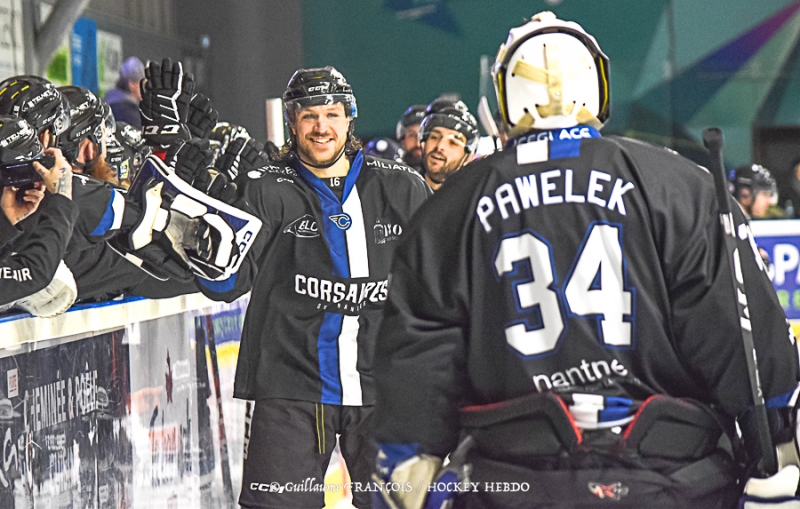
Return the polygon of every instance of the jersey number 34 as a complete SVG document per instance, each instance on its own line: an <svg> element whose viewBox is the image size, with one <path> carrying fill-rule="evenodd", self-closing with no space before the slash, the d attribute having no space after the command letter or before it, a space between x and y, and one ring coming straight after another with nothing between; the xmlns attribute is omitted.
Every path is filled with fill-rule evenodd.
<svg viewBox="0 0 800 509"><path fill-rule="evenodd" d="M528 231L503 239L498 248L494 261L497 276L511 278L519 315L538 311L539 320L535 324L521 315L505 327L505 337L510 346L524 356L542 355L554 350L564 330L565 312L572 316L593 317L597 319L600 339L606 345L618 347L630 346L632 342L632 323L624 319L632 314L632 292L624 287L624 265L619 224L593 223L589 228L581 248L563 285L563 292L558 286L552 259L552 247L536 233ZM521 277L515 265L527 261L530 267L531 277Z"/></svg>

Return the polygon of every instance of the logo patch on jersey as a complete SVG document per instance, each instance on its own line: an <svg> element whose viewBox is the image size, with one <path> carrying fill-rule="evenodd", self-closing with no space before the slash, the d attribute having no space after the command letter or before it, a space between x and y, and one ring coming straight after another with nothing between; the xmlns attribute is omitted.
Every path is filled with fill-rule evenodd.
<svg viewBox="0 0 800 509"><path fill-rule="evenodd" d="M330 216L329 215L329 219L334 222L337 227L343 230L349 229L352 224L352 218L346 213L343 213Z"/></svg>
<svg viewBox="0 0 800 509"><path fill-rule="evenodd" d="M588 488L590 492L599 498L603 499L607 498L613 500L620 500L629 493L629 488L623 485L619 482L609 485L605 485L597 483L592 483L588 483Z"/></svg>
<svg viewBox="0 0 800 509"><path fill-rule="evenodd" d="M395 241L399 240L403 230L402 226L398 224L386 223L382 223L378 219L373 229L375 243L380 245L391 241Z"/></svg>
<svg viewBox="0 0 800 509"><path fill-rule="evenodd" d="M294 235L299 238L312 238L320 236L318 226L314 218L311 214L307 214L297 219L287 226L282 232Z"/></svg>

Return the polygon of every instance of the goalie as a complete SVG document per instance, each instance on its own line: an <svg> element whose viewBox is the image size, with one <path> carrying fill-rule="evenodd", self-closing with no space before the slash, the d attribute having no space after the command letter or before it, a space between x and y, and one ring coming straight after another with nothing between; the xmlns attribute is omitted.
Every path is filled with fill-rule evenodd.
<svg viewBox="0 0 800 509"><path fill-rule="evenodd" d="M393 259L392 284L376 349L378 481L452 488L469 470L469 481L455 501L457 508L734 508L743 489L742 479L750 476L743 507L796 507L797 468L787 465L775 478L765 469L776 451L758 446L765 432L779 449L783 466L797 461L794 434L798 360L796 345L777 297L750 242L741 210L735 209L741 266L736 268L748 287L749 314L770 429L758 427L743 343L729 255L723 245L714 184L710 173L669 150L619 136L602 137L599 131L609 114L609 60L582 27L545 12L512 31L499 50L493 72L502 118L510 136L506 149L455 172L415 218L415 226ZM451 492L417 490L376 495L372 507L439 508ZM452 455L449 467L441 471L442 460L467 435L475 446Z"/></svg>

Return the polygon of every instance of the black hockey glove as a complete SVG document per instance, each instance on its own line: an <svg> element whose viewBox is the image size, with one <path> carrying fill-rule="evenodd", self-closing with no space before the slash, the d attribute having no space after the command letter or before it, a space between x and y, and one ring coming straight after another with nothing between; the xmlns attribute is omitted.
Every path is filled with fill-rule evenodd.
<svg viewBox="0 0 800 509"><path fill-rule="evenodd" d="M236 201L238 194L237 186L231 182L225 175L210 167L214 156L209 140L203 139L193 139L183 144L177 152L174 163L176 175L200 191L214 198L232 205Z"/></svg>
<svg viewBox="0 0 800 509"><path fill-rule="evenodd" d="M273 142L268 140L265 145L264 148L269 160L272 161L276 161L280 159L280 148L276 146Z"/></svg>
<svg viewBox="0 0 800 509"><path fill-rule="evenodd" d="M146 79L141 84L142 99L140 103L143 137L151 144L166 148L171 145L175 145L190 138L190 132L186 124L188 116L190 103L194 89L194 81L191 73L184 73L181 62L172 63L169 58L165 58L160 65L154 62L150 62L145 70Z"/></svg>
<svg viewBox="0 0 800 509"><path fill-rule="evenodd" d="M224 154L219 157L215 164L216 170L227 175L230 180L235 180L239 174L245 174L250 171L261 168L269 163L269 158L262 144L253 139L237 138L230 142Z"/></svg>
<svg viewBox="0 0 800 509"><path fill-rule="evenodd" d="M207 138L217 123L218 119L218 112L212 108L212 104L209 98L202 94L198 93L192 97L189 107L187 122L187 126L193 138Z"/></svg>

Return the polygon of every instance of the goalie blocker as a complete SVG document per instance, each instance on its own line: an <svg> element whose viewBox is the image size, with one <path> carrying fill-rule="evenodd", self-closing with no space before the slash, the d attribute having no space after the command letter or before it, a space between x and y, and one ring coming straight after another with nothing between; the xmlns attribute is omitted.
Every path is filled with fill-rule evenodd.
<svg viewBox="0 0 800 509"><path fill-rule="evenodd" d="M151 156L145 162L130 187L128 194L142 205L142 215L138 223L130 230L126 242L115 244L115 248L131 261L159 279L172 278L185 281L187 270L200 277L214 281L225 280L236 272L261 227L261 221L247 212L217 200L197 190L177 176L172 169L156 157Z"/></svg>

